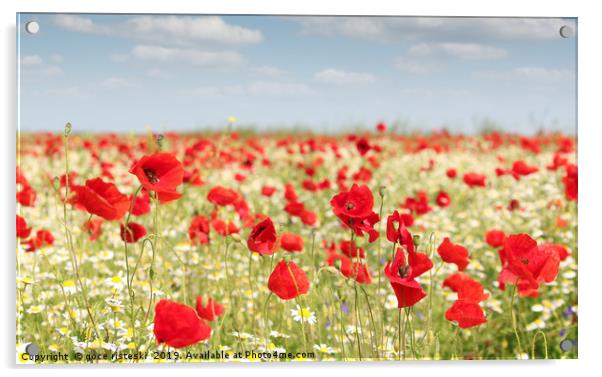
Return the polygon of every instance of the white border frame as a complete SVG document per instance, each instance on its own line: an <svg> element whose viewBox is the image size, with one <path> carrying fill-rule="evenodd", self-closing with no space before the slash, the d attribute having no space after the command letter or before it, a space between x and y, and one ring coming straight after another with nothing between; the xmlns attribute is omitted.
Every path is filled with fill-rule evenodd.
<svg viewBox="0 0 602 377"><path fill-rule="evenodd" d="M316 373L316 368L326 368L328 373L344 373L348 375L363 375L373 373L370 369L378 367L377 373L436 375L460 374L464 376L507 376L513 373L537 373L546 377L553 375L579 375L601 369L595 363L600 347L600 319L602 306L599 291L602 260L597 234L602 202L599 198L602 188L596 161L602 157L601 134L602 123L599 101L601 59L599 52L602 25L593 1L589 4L552 0L540 3L512 0L493 2L464 0L446 1L418 1L396 4L392 1L318 0L289 1L267 0L208 0L196 5L192 1L138 0L106 0L97 2L76 0L4 0L0 2L3 36L2 64L3 89L0 93L3 119L2 133L3 151L2 217L1 238L7 246L3 248L4 309L1 314L5 328L1 351L4 368L13 369L9 372L32 372L31 368L24 370L14 370L14 306L15 301L14 280L14 227L16 100L16 12L157 13L269 14L360 15L517 16L578 17L578 74L579 164L582 180L579 195L579 246L582 256L579 266L579 360L512 362L507 361L447 362L314 363L288 365L218 365L214 364L170 366L162 365L136 367L147 369L144 373L162 376L175 366L178 373L232 373L248 375L304 375ZM64 369L54 366L43 368L33 367L47 373L59 373L63 376L87 374L106 375L110 367L110 373L131 373L133 368L122 368L107 365L93 368L72 367Z"/></svg>

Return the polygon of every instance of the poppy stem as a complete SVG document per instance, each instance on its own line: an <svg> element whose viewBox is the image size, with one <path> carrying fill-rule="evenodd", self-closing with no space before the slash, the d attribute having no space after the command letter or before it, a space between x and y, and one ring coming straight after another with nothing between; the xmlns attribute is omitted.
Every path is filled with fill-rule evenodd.
<svg viewBox="0 0 602 377"><path fill-rule="evenodd" d="M147 309L144 317L143 324L144 328L146 328L148 319L149 319L150 313L152 309L154 291L153 293L154 266L155 256L155 247L153 241L149 240L150 246L151 244L151 249L152 253L150 266L149 271L149 301ZM147 347L148 350L148 344ZM144 242L143 245L144 247Z"/></svg>
<svg viewBox="0 0 602 377"><path fill-rule="evenodd" d="M268 341L269 337L267 332L268 330L268 326L267 317L268 319L267 313L267 309L269 301L272 295L272 292L270 292L265 301L264 306L264 331L265 345L266 351L268 348Z"/></svg>
<svg viewBox="0 0 602 377"><path fill-rule="evenodd" d="M359 314L359 305L357 285L357 278L359 274L359 251L354 245L354 234L352 229L350 239L350 249L353 251L355 249L356 256L355 257L356 259L354 268L352 268L354 283L354 303L355 325L355 330L358 353L359 360L362 361L362 357L361 344L360 334L362 326ZM354 254L351 254L352 259Z"/></svg>
<svg viewBox="0 0 602 377"><path fill-rule="evenodd" d="M347 335L344 328L343 321L343 304L342 300L338 300L342 302L339 306L340 310L339 311L339 318L341 334L340 337L340 344L342 353L342 357L344 361L346 359L344 343L344 339L343 334L346 338L348 336ZM336 300L336 295L335 298Z"/></svg>
<svg viewBox="0 0 602 377"><path fill-rule="evenodd" d="M375 352L377 358L380 358L379 351L379 350L374 340L374 334L377 333L376 327L372 310L370 302L369 297L365 289L360 284L360 288L364 295L367 304L370 317L371 325L371 343L373 348L373 352Z"/></svg>
<svg viewBox="0 0 602 377"><path fill-rule="evenodd" d="M510 312L512 323L513 328L517 343L519 354L519 355L522 354L522 349L521 340L518 331L517 326L516 315L514 311L514 303L516 295L517 288L517 284L514 284L512 292L510 307Z"/></svg>
<svg viewBox="0 0 602 377"><path fill-rule="evenodd" d="M141 184L136 190L133 195L131 200L129 209L125 220L124 229L127 234L123 235L124 247L124 253L126 272L126 283L130 305L130 325L134 332L135 331L134 306L134 294L132 284L133 277L130 270L129 262L128 237L127 232L130 232L129 225L130 218L133 210L136 198L142 188ZM131 237L133 238L133 234Z"/></svg>
<svg viewBox="0 0 602 377"><path fill-rule="evenodd" d="M406 316L410 333L410 349L412 350L412 354L415 360L417 357L415 345L415 333L413 325L413 307L409 307L407 308L406 309Z"/></svg>
<svg viewBox="0 0 602 377"><path fill-rule="evenodd" d="M548 350L547 339L545 334L543 331L539 330L540 331L537 331L533 337L532 341L531 358L534 359L536 358L535 353L535 347L537 336L541 334L544 343L545 359L548 359Z"/></svg>
<svg viewBox="0 0 602 377"><path fill-rule="evenodd" d="M299 308L301 320L301 326L303 337L303 343L304 351L307 351L307 342L305 330L305 326L304 322L305 322L304 316L305 318L304 308L301 304L300 306L300 300L297 298L295 298L296 303Z"/></svg>
<svg viewBox="0 0 602 377"><path fill-rule="evenodd" d="M73 242L73 236L68 226L67 202L69 191L69 182L68 178L69 174L69 134L71 130L71 124L67 123L65 127L64 140L65 166L65 196L63 202L63 222L65 233L65 238L71 257L71 262L76 281L80 287L82 296L87 313L97 339L100 339L98 330L90 306L88 299L86 287L85 287L81 278L78 261Z"/></svg>
<svg viewBox="0 0 602 377"><path fill-rule="evenodd" d="M401 360L402 356L402 352L403 353L403 357L405 360L405 339L402 340L402 338L405 338L405 326L404 328L404 332L402 335L401 324L401 308L399 308L398 311L398 360Z"/></svg>
<svg viewBox="0 0 602 377"><path fill-rule="evenodd" d="M381 236L378 239L378 266L379 264L378 273L378 290L377 296L380 295L381 290L382 286L381 284L382 270L382 249ZM384 186L381 186L381 189L379 189L379 193L381 200L379 210L379 235L382 234L382 225L383 227L382 215L384 202L385 190ZM384 317L381 323L380 344L382 346L384 343ZM386 296L384 296L384 300L386 301ZM384 302L380 305L384 306Z"/></svg>

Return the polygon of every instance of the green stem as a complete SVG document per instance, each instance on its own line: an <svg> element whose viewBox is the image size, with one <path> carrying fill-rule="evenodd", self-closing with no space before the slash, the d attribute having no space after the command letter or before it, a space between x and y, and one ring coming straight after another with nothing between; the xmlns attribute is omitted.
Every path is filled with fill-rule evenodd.
<svg viewBox="0 0 602 377"><path fill-rule="evenodd" d="M538 331L537 331L533 337L532 341L532 345L531 354L532 359L535 359L535 347L537 336L541 334L542 339L543 338L545 354L544 353L546 361L548 358L548 350L547 339L545 333L540 330Z"/></svg>
<svg viewBox="0 0 602 377"><path fill-rule="evenodd" d="M510 312L512 323L513 328L517 343L519 354L523 353L522 349L521 340L518 332L516 319L516 315L514 311L514 303L516 295L517 285L518 284L514 284L514 288L513 288L510 306Z"/></svg>

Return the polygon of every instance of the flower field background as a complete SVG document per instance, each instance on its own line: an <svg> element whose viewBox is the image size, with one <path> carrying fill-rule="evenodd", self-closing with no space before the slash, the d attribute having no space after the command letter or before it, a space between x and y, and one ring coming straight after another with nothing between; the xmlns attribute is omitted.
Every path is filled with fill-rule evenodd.
<svg viewBox="0 0 602 377"><path fill-rule="evenodd" d="M146 135L113 134L85 135L68 125L62 134L20 134L17 173L17 361L31 341L40 347L40 354L67 353L72 363L78 354L105 356L111 362L205 361L205 350L241 361L577 358L577 182L576 141L573 136L557 134L519 135L491 132L475 136L444 133L398 135L380 123L373 132L334 135L238 132L229 128L222 133ZM116 354L142 355L133 360L119 359Z"/></svg>

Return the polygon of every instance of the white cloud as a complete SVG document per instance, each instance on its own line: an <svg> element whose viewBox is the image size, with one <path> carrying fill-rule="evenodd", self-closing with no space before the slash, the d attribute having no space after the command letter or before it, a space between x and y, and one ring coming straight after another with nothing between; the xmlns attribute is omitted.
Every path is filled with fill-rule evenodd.
<svg viewBox="0 0 602 377"><path fill-rule="evenodd" d="M247 90L251 95L260 96L293 96L310 94L312 92L307 85L299 83L266 82L254 82L248 86Z"/></svg>
<svg viewBox="0 0 602 377"><path fill-rule="evenodd" d="M530 66L528 67L520 67L509 70L501 71L502 70L494 71L483 71L475 73L476 77L481 78L506 81L511 80L523 83L533 83L546 84L567 83L572 81L570 80L575 80L575 72L565 69L560 69Z"/></svg>
<svg viewBox="0 0 602 377"><path fill-rule="evenodd" d="M150 68L152 69L148 69L145 73L145 75L149 77L154 78L166 79L171 77L173 76L169 73L165 71L158 68Z"/></svg>
<svg viewBox="0 0 602 377"><path fill-rule="evenodd" d="M219 16L133 16L122 22L109 25L96 23L91 19L83 16L62 14L55 16L54 21L56 25L63 29L76 32L96 34L131 39L146 42L174 45L192 45L200 42L232 45L260 43L263 39L261 31L227 23Z"/></svg>
<svg viewBox="0 0 602 377"><path fill-rule="evenodd" d="M127 54L112 54L110 57L110 59L114 62L119 63L123 63L129 60L129 55Z"/></svg>
<svg viewBox="0 0 602 377"><path fill-rule="evenodd" d="M373 75L366 73L361 73L344 71L330 68L329 69L325 69L314 74L315 79L321 82L340 85L349 84L365 84L374 82L376 79Z"/></svg>
<svg viewBox="0 0 602 377"><path fill-rule="evenodd" d="M251 67L250 70L251 72L259 75L273 78L277 78L282 77L288 74L286 71L279 68L267 65L262 65L264 66L259 66Z"/></svg>
<svg viewBox="0 0 602 377"><path fill-rule="evenodd" d="M132 34L156 40L156 37L164 37L170 41L174 39L183 41L206 42L215 42L223 44L255 44L263 41L263 36L260 31L226 23L222 18L215 16L199 17L181 16L138 16L130 19L125 23Z"/></svg>
<svg viewBox="0 0 602 377"><path fill-rule="evenodd" d="M553 69L538 67L521 67L515 69L513 73L518 78L531 80L538 81L560 81L572 79L575 77L575 73L565 69Z"/></svg>
<svg viewBox="0 0 602 377"><path fill-rule="evenodd" d="M100 84L103 87L111 89L117 89L129 87L133 86L133 84L131 80L125 78L119 77L111 77L102 81Z"/></svg>
<svg viewBox="0 0 602 377"><path fill-rule="evenodd" d="M22 67L33 67L42 65L43 60L42 59L39 55L26 55L28 56L24 56L20 59L20 63Z"/></svg>
<svg viewBox="0 0 602 377"><path fill-rule="evenodd" d="M218 98L223 98L228 96L237 95L242 95L246 92L244 87L239 85L226 85L224 86L207 86L199 87L193 90L192 89L192 94L203 98L209 98L213 99Z"/></svg>
<svg viewBox="0 0 602 377"><path fill-rule="evenodd" d="M289 17L293 20L301 24L303 28L302 32L308 34L335 35L341 35L353 38L376 40L436 40L444 36L447 40L460 41L490 40L495 39L501 40L516 39L526 40L543 39L558 39L560 27L564 25L576 26L574 21L560 18L496 18L436 17Z"/></svg>
<svg viewBox="0 0 602 377"><path fill-rule="evenodd" d="M55 63L57 63L59 64L63 62L63 59L62 55L58 54L54 54L50 56L50 60Z"/></svg>
<svg viewBox="0 0 602 377"><path fill-rule="evenodd" d="M78 32L89 33L105 33L110 32L108 28L95 24L91 19L81 16L65 14L59 14L54 17L54 21L56 25L66 30Z"/></svg>
<svg viewBox="0 0 602 377"><path fill-rule="evenodd" d="M238 52L230 51L207 51L191 48L178 48L166 47L155 45L139 45L134 47L131 53L134 58L141 60L164 62L206 66L207 65L236 65L241 63L245 60Z"/></svg>
<svg viewBox="0 0 602 377"><path fill-rule="evenodd" d="M448 42L444 43L422 43L411 46L408 50L409 56L424 58L451 58L471 60L498 59L508 56L507 50L487 45L472 43L459 43Z"/></svg>
<svg viewBox="0 0 602 377"><path fill-rule="evenodd" d="M45 91L41 92L46 95L60 96L79 97L88 97L89 93L85 90L76 86L71 87L57 88L45 90Z"/></svg>
<svg viewBox="0 0 602 377"><path fill-rule="evenodd" d="M206 86L199 87L191 91L192 94L209 99L217 99L235 96L277 97L290 97L306 95L312 93L311 89L306 84L291 82L267 81L257 81L242 85Z"/></svg>
<svg viewBox="0 0 602 377"><path fill-rule="evenodd" d="M423 59L416 59L401 57L395 61L394 66L398 69L407 73L414 74L427 74L435 72L441 69L441 64L436 62L431 61L427 61Z"/></svg>
<svg viewBox="0 0 602 377"><path fill-rule="evenodd" d="M46 76L55 76L62 75L63 71L60 67L56 66L48 66L39 70L39 73Z"/></svg>
<svg viewBox="0 0 602 377"><path fill-rule="evenodd" d="M60 66L56 65L50 65L46 64L42 58L38 55L27 55L20 58L20 65L22 74L29 76L33 75L42 76L54 76L61 75L63 71Z"/></svg>

